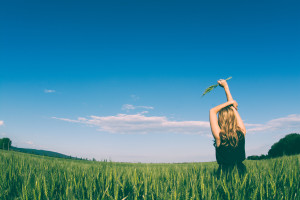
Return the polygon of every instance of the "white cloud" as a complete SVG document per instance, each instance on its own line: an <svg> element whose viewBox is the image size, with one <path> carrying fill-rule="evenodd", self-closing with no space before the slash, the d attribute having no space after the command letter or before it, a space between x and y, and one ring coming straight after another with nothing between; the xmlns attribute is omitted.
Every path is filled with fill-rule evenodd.
<svg viewBox="0 0 300 200"><path fill-rule="evenodd" d="M85 121L87 119L85 118L79 117L78 120L75 120L64 118L51 117L54 119L56 119L64 121L77 123L81 121Z"/></svg>
<svg viewBox="0 0 300 200"><path fill-rule="evenodd" d="M83 118L81 117L76 120L62 118L52 117L56 119L69 122L84 124L91 126L97 127L99 131L112 133L127 134L138 134L161 133L168 133L191 134L205 134L210 133L210 127L209 122L203 121L171 121L164 116L152 116L148 117L140 113L132 115L123 114L119 114L115 116L107 116L103 117L97 116L91 116L88 118Z"/></svg>
<svg viewBox="0 0 300 200"><path fill-rule="evenodd" d="M38 145L32 141L30 140L26 141L21 143L26 144L27 147L31 148L46 149L48 148L44 147L43 147L39 145Z"/></svg>
<svg viewBox="0 0 300 200"><path fill-rule="evenodd" d="M122 110L134 110L135 108L136 107L130 104L125 104L122 106Z"/></svg>
<svg viewBox="0 0 300 200"><path fill-rule="evenodd" d="M148 111L143 111L139 112L139 114L146 114L150 112Z"/></svg>
<svg viewBox="0 0 300 200"><path fill-rule="evenodd" d="M44 92L47 93L55 93L56 91L57 90L45 89Z"/></svg>
<svg viewBox="0 0 300 200"><path fill-rule="evenodd" d="M25 143L29 145L33 145L32 146L35 144L31 141L26 141Z"/></svg>
<svg viewBox="0 0 300 200"><path fill-rule="evenodd" d="M0 126L3 126L4 125L4 121L0 120Z"/></svg>
<svg viewBox="0 0 300 200"><path fill-rule="evenodd" d="M299 131L300 129L300 115L298 114L291 114L293 115L289 115L286 117L279 118L271 120L264 124L245 124L245 125L247 128L247 132L253 133L258 132L276 131L279 130L288 130Z"/></svg>
<svg viewBox="0 0 300 200"><path fill-rule="evenodd" d="M96 127L99 131L111 133L128 134L138 134L161 133L167 133L190 134L196 134L211 135L209 121L173 121L164 116L149 116L142 115L148 111L130 115L126 114L120 114L113 116L91 116L87 118L80 117L76 119L61 118L53 117L51 118L74 123L83 124L90 126ZM248 133L271 132L278 131L278 130L299 132L300 128L300 115L295 114L285 117L274 119L269 121L265 124L245 124Z"/></svg>
<svg viewBox="0 0 300 200"><path fill-rule="evenodd" d="M154 108L155 107L147 106L136 106L129 104L125 104L122 106L122 110L131 111L129 110L142 109L153 110Z"/></svg>

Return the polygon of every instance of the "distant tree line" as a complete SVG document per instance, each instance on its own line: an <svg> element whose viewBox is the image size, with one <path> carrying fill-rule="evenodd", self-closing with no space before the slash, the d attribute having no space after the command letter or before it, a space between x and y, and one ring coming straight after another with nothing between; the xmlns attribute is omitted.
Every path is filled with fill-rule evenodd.
<svg viewBox="0 0 300 200"><path fill-rule="evenodd" d="M1 139L0 140L0 149L6 150L10 150L12 142L9 138L3 138Z"/></svg>
<svg viewBox="0 0 300 200"><path fill-rule="evenodd" d="M8 138L1 138L0 141L0 149L7 150L11 150L13 151L26 153L38 155L43 156L53 157L69 159L80 160L88 160L88 158L80 158L69 156L59 153L51 151L44 150L30 149L24 148L20 148L12 146L12 141ZM95 157L94 159L93 157L93 161L96 161Z"/></svg>
<svg viewBox="0 0 300 200"><path fill-rule="evenodd" d="M248 156L247 159L250 160L259 160L268 159L269 158L268 155L261 154L260 156L256 155Z"/></svg>
<svg viewBox="0 0 300 200"><path fill-rule="evenodd" d="M267 156L263 154L259 156L256 155L250 156L247 157L248 160L259 160L278 157L285 155L293 155L300 154L300 134L296 133L286 135L284 138L281 139L277 142L273 144L268 152Z"/></svg>

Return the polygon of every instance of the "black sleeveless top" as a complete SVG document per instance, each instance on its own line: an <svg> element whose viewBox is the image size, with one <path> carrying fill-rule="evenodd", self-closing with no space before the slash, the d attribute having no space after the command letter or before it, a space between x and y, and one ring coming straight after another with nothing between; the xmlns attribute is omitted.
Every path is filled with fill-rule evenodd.
<svg viewBox="0 0 300 200"><path fill-rule="evenodd" d="M218 148L216 145L215 143L216 153L216 159L218 164L221 165L232 165L240 163L245 160L246 157L245 152L245 137L242 137L239 141L238 146L234 148L228 145L227 147L225 146L220 145Z"/></svg>

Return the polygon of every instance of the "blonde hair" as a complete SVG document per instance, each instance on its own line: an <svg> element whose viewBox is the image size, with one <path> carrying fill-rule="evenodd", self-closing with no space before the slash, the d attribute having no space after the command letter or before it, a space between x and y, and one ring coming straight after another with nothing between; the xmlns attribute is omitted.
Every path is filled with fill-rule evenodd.
<svg viewBox="0 0 300 200"><path fill-rule="evenodd" d="M239 141L243 135L240 129L237 124L237 120L234 112L231 107L232 106L228 106L226 107L225 107L219 111L218 120L218 124L221 130L220 133L220 138L221 142L220 146L230 146L234 148L238 146Z"/></svg>

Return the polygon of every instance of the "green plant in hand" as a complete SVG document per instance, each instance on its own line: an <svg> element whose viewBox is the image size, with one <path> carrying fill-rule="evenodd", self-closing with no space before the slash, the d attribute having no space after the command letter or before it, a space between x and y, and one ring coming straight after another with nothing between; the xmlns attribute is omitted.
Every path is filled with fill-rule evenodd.
<svg viewBox="0 0 300 200"><path fill-rule="evenodd" d="M202 97L206 94L210 92L214 89L219 86L219 83L211 86L210 86L206 89L202 95ZM233 77L228 77L230 78L225 79L226 81L231 79Z"/></svg>

